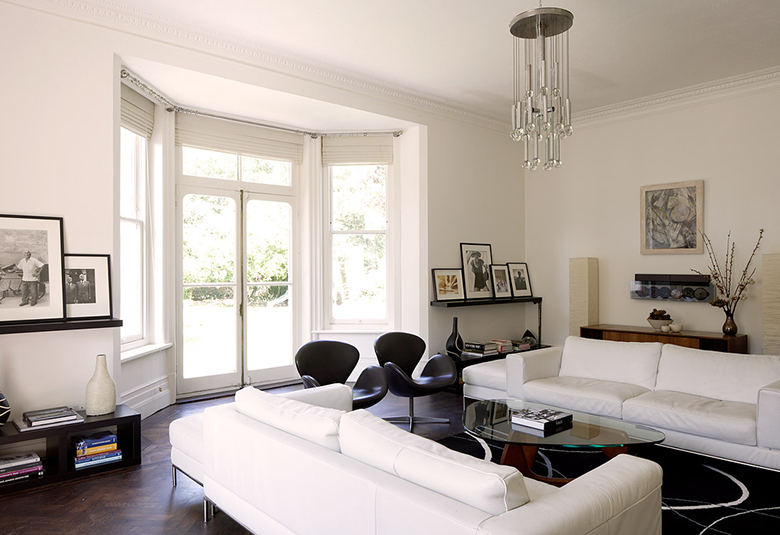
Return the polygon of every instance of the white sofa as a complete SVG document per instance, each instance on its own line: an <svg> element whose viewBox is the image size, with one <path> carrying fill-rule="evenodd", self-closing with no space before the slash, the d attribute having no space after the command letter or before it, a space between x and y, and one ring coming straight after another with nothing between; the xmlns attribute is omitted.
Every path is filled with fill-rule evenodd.
<svg viewBox="0 0 780 535"><path fill-rule="evenodd" d="M206 409L202 417L202 473L205 498L254 533L273 534L405 535L512 534L605 534L657 535L661 533L661 469L657 464L623 454L561 488L524 478L517 470L457 453L425 438L408 433L363 410L348 412L349 404L338 401L333 388L343 384L305 390L307 403L247 388L238 392L234 403ZM186 429L199 426L192 415L190 423L171 424L173 451L180 455ZM346 391L343 401L351 404L351 392Z"/></svg>
<svg viewBox="0 0 780 535"><path fill-rule="evenodd" d="M780 469L780 356L734 354L693 349L670 344L619 342L568 337L563 346L510 355L504 360L464 368L464 395L480 399L515 398L621 419L653 427L667 434L665 444L734 460Z"/></svg>

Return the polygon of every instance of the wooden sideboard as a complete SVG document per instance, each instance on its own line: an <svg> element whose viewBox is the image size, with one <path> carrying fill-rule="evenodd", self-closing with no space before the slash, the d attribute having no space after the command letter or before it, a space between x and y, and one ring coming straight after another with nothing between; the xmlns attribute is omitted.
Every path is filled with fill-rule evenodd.
<svg viewBox="0 0 780 535"><path fill-rule="evenodd" d="M735 353L748 353L748 336L743 334L728 336L718 333L691 331L684 330L679 333L666 333L654 330L651 326L646 327L600 324L580 327L580 335L585 338L632 342L656 342L667 343L699 349Z"/></svg>

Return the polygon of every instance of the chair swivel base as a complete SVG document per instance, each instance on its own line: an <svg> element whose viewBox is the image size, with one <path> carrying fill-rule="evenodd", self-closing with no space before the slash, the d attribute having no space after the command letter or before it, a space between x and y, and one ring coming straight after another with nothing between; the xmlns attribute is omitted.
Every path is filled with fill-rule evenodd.
<svg viewBox="0 0 780 535"><path fill-rule="evenodd" d="M384 417L384 420L390 423L409 424L409 431L411 432L414 424L449 424L450 420L446 418L415 416L414 411L413 396L409 398L409 414L407 415Z"/></svg>

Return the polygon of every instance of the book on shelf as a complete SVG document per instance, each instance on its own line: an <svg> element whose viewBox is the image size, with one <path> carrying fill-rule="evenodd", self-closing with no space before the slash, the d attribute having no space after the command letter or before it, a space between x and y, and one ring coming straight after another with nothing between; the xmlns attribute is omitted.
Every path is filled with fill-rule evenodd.
<svg viewBox="0 0 780 535"><path fill-rule="evenodd" d="M122 460L122 450L115 450L107 454L101 454L78 458L75 458L74 463L76 470L117 462Z"/></svg>
<svg viewBox="0 0 780 535"><path fill-rule="evenodd" d="M0 481L3 481L13 477L28 474L42 472L43 468L42 464L37 464L39 465L19 469L6 472L0 473Z"/></svg>
<svg viewBox="0 0 780 535"><path fill-rule="evenodd" d="M496 348L499 353L507 353L512 351L513 345L511 340L500 340L496 339L491 341L496 344Z"/></svg>
<svg viewBox="0 0 780 535"><path fill-rule="evenodd" d="M29 425L23 418L18 418L13 420L14 424L20 432L25 432L48 428L80 423L84 422L84 418L76 412L77 417L66 421L48 422L33 426Z"/></svg>
<svg viewBox="0 0 780 535"><path fill-rule="evenodd" d="M89 455L86 451L90 449L117 443L117 439L116 434L109 431L103 431L86 436L78 436L73 438L74 445L78 456ZM79 455L80 450L84 452Z"/></svg>
<svg viewBox="0 0 780 535"><path fill-rule="evenodd" d="M530 343L524 342L520 340L512 340L512 350L515 351L521 351L530 349L531 347Z"/></svg>
<svg viewBox="0 0 780 535"><path fill-rule="evenodd" d="M22 420L30 426L34 427L51 423L64 422L78 419L81 416L70 407L57 407L55 408L24 412L22 415Z"/></svg>
<svg viewBox="0 0 780 535"><path fill-rule="evenodd" d="M12 472L20 470L24 470L37 467L42 467L42 460L32 462L19 465L12 466L7 468L0 468L0 477L3 477L3 475Z"/></svg>
<svg viewBox="0 0 780 535"><path fill-rule="evenodd" d="M512 411L512 423L521 426L541 430L546 433L553 433L561 431L573 425L573 414L552 409L542 409L538 410L524 409Z"/></svg>
<svg viewBox="0 0 780 535"><path fill-rule="evenodd" d="M77 458L89 456L118 450L117 443L113 443L109 444L105 444L100 446L95 446L90 448L80 449L76 449L76 456Z"/></svg>
<svg viewBox="0 0 780 535"><path fill-rule="evenodd" d="M8 479L0 479L0 485L8 484L8 483L20 481L39 477L43 475L43 470L38 472L32 472L7 478Z"/></svg>
<svg viewBox="0 0 780 535"><path fill-rule="evenodd" d="M37 453L31 451L20 453L8 454L0 456L0 470L3 470L18 466L40 463L41 459Z"/></svg>
<svg viewBox="0 0 780 535"><path fill-rule="evenodd" d="M463 343L466 350L477 351L482 351L497 350L496 342L490 341L467 341Z"/></svg>

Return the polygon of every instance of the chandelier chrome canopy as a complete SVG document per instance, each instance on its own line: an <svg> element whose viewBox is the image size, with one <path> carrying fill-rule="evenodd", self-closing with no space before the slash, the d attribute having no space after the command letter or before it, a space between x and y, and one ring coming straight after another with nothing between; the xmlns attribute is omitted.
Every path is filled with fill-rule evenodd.
<svg viewBox="0 0 780 535"><path fill-rule="evenodd" d="M514 101L512 107L512 140L524 142L525 152L523 168L536 170L541 163L546 171L561 166L560 143L562 139L572 134L571 117L571 106L569 98L569 46L568 31L573 23L573 14L565 9L540 7L522 13L515 17L510 24L510 33L515 37L514 42Z"/></svg>

